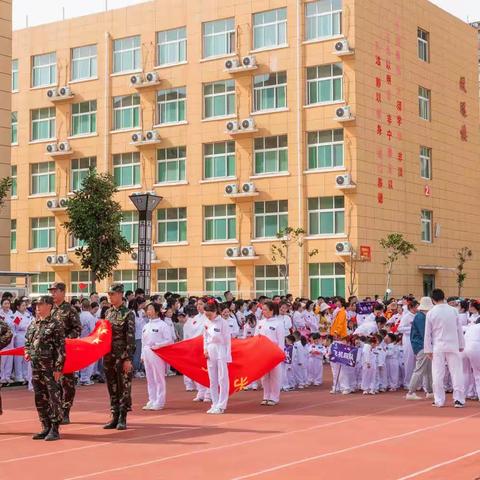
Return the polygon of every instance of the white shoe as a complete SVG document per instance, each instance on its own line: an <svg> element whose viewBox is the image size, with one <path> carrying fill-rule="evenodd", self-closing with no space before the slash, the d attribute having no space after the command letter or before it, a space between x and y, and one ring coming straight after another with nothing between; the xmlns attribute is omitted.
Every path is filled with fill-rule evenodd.
<svg viewBox="0 0 480 480"><path fill-rule="evenodd" d="M209 414L213 414L217 413L217 409L214 407L212 407L205 413Z"/></svg>
<svg viewBox="0 0 480 480"><path fill-rule="evenodd" d="M198 396L196 396L193 400L193 402L203 402L205 401L204 398L202 398Z"/></svg>
<svg viewBox="0 0 480 480"><path fill-rule="evenodd" d="M410 400L415 401L422 400L421 396L420 398L416 393L407 393L405 397L406 400Z"/></svg>
<svg viewBox="0 0 480 480"><path fill-rule="evenodd" d="M156 411L163 410L164 407L159 405L154 405L150 407L150 410Z"/></svg>
<svg viewBox="0 0 480 480"><path fill-rule="evenodd" d="M434 398L434 394L432 393L426 393L425 398L428 399L432 399Z"/></svg>
<svg viewBox="0 0 480 480"><path fill-rule="evenodd" d="M153 408L152 404L149 402L141 408L143 409L141 410L152 410Z"/></svg>
<svg viewBox="0 0 480 480"><path fill-rule="evenodd" d="M352 393L351 391L347 389L347 390L342 391L342 395L347 395Z"/></svg>
<svg viewBox="0 0 480 480"><path fill-rule="evenodd" d="M211 398L207 397L206 396L203 400L203 402L210 403L212 402Z"/></svg>

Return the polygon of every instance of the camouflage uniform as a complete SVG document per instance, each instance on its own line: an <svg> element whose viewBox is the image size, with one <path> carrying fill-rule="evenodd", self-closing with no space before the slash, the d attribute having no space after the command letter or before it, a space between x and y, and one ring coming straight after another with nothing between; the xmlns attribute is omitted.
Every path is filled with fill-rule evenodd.
<svg viewBox="0 0 480 480"><path fill-rule="evenodd" d="M50 315L57 320L63 323L66 338L79 338L82 330L78 311L68 303L64 301L61 305L54 305ZM60 384L62 391L62 396L63 400L62 407L67 416L73 404L73 402L75 395L75 373L62 375L60 379Z"/></svg>
<svg viewBox="0 0 480 480"><path fill-rule="evenodd" d="M106 320L110 322L112 327L112 345L111 352L104 357L104 368L111 404L111 411L113 415L124 414L131 410L131 387L133 372L124 373L123 366L123 362L127 360L132 361L135 350L135 318L134 313L122 305L120 308L111 307L106 313Z"/></svg>
<svg viewBox="0 0 480 480"><path fill-rule="evenodd" d="M32 369L32 381L34 389L35 403L40 419L43 425L58 424L63 420L62 393L60 385L54 380L54 372L62 372L65 360L65 336L63 323L50 315L43 319L35 319L28 328L26 335L25 352L30 358Z"/></svg>
<svg viewBox="0 0 480 480"><path fill-rule="evenodd" d="M0 320L0 351L4 348L9 345L13 337L13 333L12 330L6 322L2 320ZM2 405L1 392L0 395L0 414L1 416L3 412L2 408ZM1 391L1 386L0 389Z"/></svg>

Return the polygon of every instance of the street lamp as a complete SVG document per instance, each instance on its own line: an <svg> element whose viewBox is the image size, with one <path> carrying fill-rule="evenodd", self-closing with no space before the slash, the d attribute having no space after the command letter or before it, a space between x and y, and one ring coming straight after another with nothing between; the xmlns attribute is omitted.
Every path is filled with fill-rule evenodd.
<svg viewBox="0 0 480 480"><path fill-rule="evenodd" d="M151 192L138 192L128 196L137 209L139 213L138 240L137 278L137 286L145 291L146 296L150 294L151 282L152 223L152 215L153 211L163 198Z"/></svg>

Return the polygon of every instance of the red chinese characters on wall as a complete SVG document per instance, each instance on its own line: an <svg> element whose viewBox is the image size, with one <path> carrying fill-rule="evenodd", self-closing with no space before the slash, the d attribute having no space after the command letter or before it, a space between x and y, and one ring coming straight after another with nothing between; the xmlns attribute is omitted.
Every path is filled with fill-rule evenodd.
<svg viewBox="0 0 480 480"><path fill-rule="evenodd" d="M464 122L468 115L467 110L467 103L465 100L461 100L459 104L459 112L462 118L461 122ZM459 133L461 141L466 142L468 141L468 130L466 124L462 123L459 130ZM461 76L459 80L459 87L461 94L467 94L467 86L466 77Z"/></svg>

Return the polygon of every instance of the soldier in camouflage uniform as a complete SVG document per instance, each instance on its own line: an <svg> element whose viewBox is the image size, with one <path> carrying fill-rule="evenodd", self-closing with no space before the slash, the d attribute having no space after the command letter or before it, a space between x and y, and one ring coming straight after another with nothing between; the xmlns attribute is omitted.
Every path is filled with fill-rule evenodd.
<svg viewBox="0 0 480 480"><path fill-rule="evenodd" d="M123 299L124 290L123 285L113 285L109 292L110 300L112 307L108 309L105 316L112 326L112 345L111 352L104 357L104 369L110 398L112 419L104 428L109 429L125 430L127 427L126 422L127 412L131 410L131 385L133 373L132 361L135 350L135 315L124 306Z"/></svg>
<svg viewBox="0 0 480 480"><path fill-rule="evenodd" d="M10 327L4 320L0 319L0 351L4 348L9 345L13 337L13 333L11 328ZM1 392L0 393L0 415L4 414L3 413L2 406ZM1 386L0 389L1 390Z"/></svg>
<svg viewBox="0 0 480 480"><path fill-rule="evenodd" d="M54 300L54 306L52 310L51 315L56 319L63 322L66 338L79 338L82 329L78 311L69 303L65 301L65 293L66 287L64 283L56 282L50 286L49 290ZM70 424L70 412L75 395L75 373L62 375L60 383L62 389L63 403L62 402L63 414L62 424Z"/></svg>
<svg viewBox="0 0 480 480"><path fill-rule="evenodd" d="M49 296L44 296L39 299L36 307L37 317L30 325L26 333L25 352L25 359L32 362L32 381L34 389L35 403L43 428L41 432L33 436L33 440L42 440L51 441L59 439L59 425L63 419L62 400L62 393L59 381L65 360L65 336L63 322L51 315L54 304L53 298Z"/></svg>

